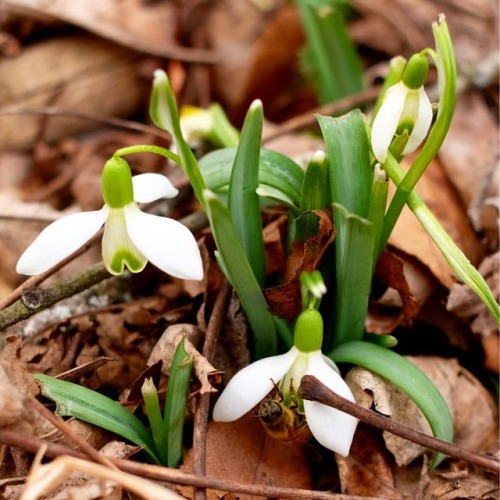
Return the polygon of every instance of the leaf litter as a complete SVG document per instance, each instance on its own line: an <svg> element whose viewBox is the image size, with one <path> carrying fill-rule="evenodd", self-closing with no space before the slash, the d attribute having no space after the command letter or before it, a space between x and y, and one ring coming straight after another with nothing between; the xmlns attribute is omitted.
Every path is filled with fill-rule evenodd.
<svg viewBox="0 0 500 500"><path fill-rule="evenodd" d="M296 52L303 40L295 10L281 1L271 2L271 10L263 10L244 0L234 1L228 10L222 1L203 6L192 3L182 6L152 2L91 2L83 9L56 1L48 8L45 1L6 2L2 33L17 42L6 47L0 66L2 100L0 154L0 293L6 298L22 281L13 271L18 256L43 225L67 212L100 208L98 174L108 150L140 142L165 141L162 136L102 124L123 117L145 126L151 69L166 63L186 74L178 86L179 97L192 104L207 104L206 99L220 101L237 124L253 97L263 97L267 119L278 122L312 109L314 99L295 65ZM200 367L192 386L190 412L195 411L197 398L217 387L222 369L228 377L249 362L246 321L236 298L231 296L214 361L203 358L203 341L222 278L213 261L213 243L207 231L201 233L209 272L201 286L167 279L149 266L144 275L110 280L8 329L0 336L0 430L41 438L75 448L75 444L37 414L25 399L39 394L31 373L61 375L108 394L141 412L130 393L151 364L163 360L163 374L156 374L165 384L172 347L179 332L196 333L192 341ZM494 290L498 291L498 118L494 107L498 78L490 55L496 51L493 1L483 0L419 3L354 0L352 4L357 15L349 26L354 41L363 46L370 64L400 53L408 54L430 43L425 27L444 9L452 27L465 93L460 94L451 131L440 155L419 184L419 192L472 262L478 264ZM457 443L498 455L498 413L491 395L491 375L498 376L498 332L481 305L463 289L410 214L404 214L391 240L391 250L402 263L379 268L384 300L370 319L385 334L406 325L404 346L433 355L411 358L435 381L453 410ZM499 498L496 477L463 462L451 460L429 475L422 464L421 449L372 428L360 426L349 459L323 455L312 443L283 444L268 438L254 413L233 424L209 423L206 435L206 477L235 480L244 484L342 492L348 497L409 498ZM352 387L359 387L359 401L419 429L421 418L397 390L371 375L368 382L354 368ZM21 493L34 460L22 447L2 445L0 452L0 495L12 499ZM100 475L97 469L86 475L70 476L50 498L123 497L118 480L92 481ZM296 270L315 265L333 237L333 226L310 252L298 248L285 288L277 292L276 305L288 298L287 309L297 308ZM109 446L116 447L113 456L123 458L138 451L89 425L70 421L73 431L107 455ZM269 272L286 268L284 237L277 216L272 216L266 240ZM432 344L423 347L421 333L428 330L430 307L446 335L448 357L437 356ZM296 152L297 162L318 147L294 132L281 137L277 149ZM50 279L72 276L76 270L99 259L95 248ZM18 111L55 106L67 112L64 117L12 114L13 105ZM142 157L132 168L158 172L165 165ZM186 196L181 205L170 207L176 217L198 207ZM79 463L57 459L50 468L68 471L78 469ZM193 471L193 450L188 439L183 471ZM209 498L235 496L229 490L208 489ZM99 116L99 120L71 116L77 113ZM191 497L192 488L184 486L180 494ZM205 66L191 64L185 60L216 63ZM68 63L52 64L67 54ZM451 288L448 305L441 300ZM181 64L160 59L168 55ZM37 78L32 78L35 63Z"/></svg>

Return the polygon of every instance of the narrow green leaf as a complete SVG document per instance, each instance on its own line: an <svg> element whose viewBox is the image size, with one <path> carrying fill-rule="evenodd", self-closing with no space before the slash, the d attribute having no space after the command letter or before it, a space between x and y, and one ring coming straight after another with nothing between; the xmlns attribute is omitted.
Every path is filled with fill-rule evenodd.
<svg viewBox="0 0 500 500"><path fill-rule="evenodd" d="M262 221L259 197L256 191L259 184L259 169L260 147L263 123L263 110L261 101L254 101L248 111L243 127L239 144L231 173L228 197L228 207L231 219L249 263L260 286L263 287L265 282L265 267L264 246L262 228Z"/></svg>
<svg viewBox="0 0 500 500"><path fill-rule="evenodd" d="M58 415L71 416L105 429L117 434L142 447L155 463L160 464L160 460L156 454L152 437L140 420L117 402L101 394L76 384L51 377L39 373L35 378L41 384L43 395L56 402Z"/></svg>
<svg viewBox="0 0 500 500"><path fill-rule="evenodd" d="M348 211L361 217L367 218L370 205L370 199L373 173L373 169L370 164L368 139L363 116L359 110L354 110L346 115L336 118L321 116L317 117L325 141L330 173L330 182L332 193L332 201L345 207Z"/></svg>
<svg viewBox="0 0 500 500"><path fill-rule="evenodd" d="M143 383L141 390L148 420L150 425L150 429L158 456L159 456L162 464L166 464L166 453L163 452L164 444L166 440L161 409L160 408L158 392L152 378L146 378Z"/></svg>
<svg viewBox="0 0 500 500"><path fill-rule="evenodd" d="M253 335L253 354L256 359L276 354L277 348L277 343L275 325L262 291L254 275L242 248L227 209L213 192L206 190L203 195L207 213L219 253L218 259L222 259L224 269L228 279L236 291L247 316Z"/></svg>
<svg viewBox="0 0 500 500"><path fill-rule="evenodd" d="M435 437L451 442L453 441L453 421L448 407L443 397L431 380L418 368L400 355L377 345L368 342L354 341L340 345L331 352L329 356L335 363L350 363L361 366L384 377L396 385L412 399L422 412L428 421ZM436 454L431 462L430 466L435 468L445 457L441 454Z"/></svg>
<svg viewBox="0 0 500 500"><path fill-rule="evenodd" d="M181 463L183 454L183 433L184 429L185 413L189 391L193 360L191 356L186 352L184 345L185 340L183 338L177 345L171 367L165 408L164 425L166 437L167 455L167 461L166 463L168 467L176 467Z"/></svg>
<svg viewBox="0 0 500 500"><path fill-rule="evenodd" d="M274 151L261 149L259 163L259 185L264 188L270 188L282 192L284 197L293 201L294 205L298 208L300 203L301 188L303 182L304 172L300 166L284 155ZM236 148L226 148L211 152L200 159L199 164L208 189L218 193L228 189L232 169L236 155Z"/></svg>
<svg viewBox="0 0 500 500"><path fill-rule="evenodd" d="M327 349L350 340L362 340L364 333L364 328L371 288L371 282L373 263L373 235L372 226L369 221L349 212L339 204L334 204L334 217L337 230L337 234L342 231L343 237L341 241L336 239L335 251L336 273L335 283L334 314L330 327L325 342Z"/></svg>
<svg viewBox="0 0 500 500"><path fill-rule="evenodd" d="M333 313L327 323L325 346L329 349L349 340L360 340L363 336L371 284L373 261L373 245L374 237L372 224L366 219L370 212L373 169L370 164L368 142L364 120L360 110L355 110L340 118L319 116L318 120L325 140L329 167L330 182L334 211L336 234L334 245L335 253L335 293Z"/></svg>
<svg viewBox="0 0 500 500"><path fill-rule="evenodd" d="M304 241L318 233L319 222L317 215L310 213L305 213L315 210L322 210L331 205L331 192L329 182L328 162L324 151L317 151L312 157L306 169L301 194L300 211L301 215L296 221L296 225L295 240Z"/></svg>
<svg viewBox="0 0 500 500"><path fill-rule="evenodd" d="M321 104L332 102L363 89L363 73L361 63L354 46L348 34L346 23L339 1L325 0L295 0L306 34L308 44L306 51L308 68L312 73L318 94L318 98Z"/></svg>

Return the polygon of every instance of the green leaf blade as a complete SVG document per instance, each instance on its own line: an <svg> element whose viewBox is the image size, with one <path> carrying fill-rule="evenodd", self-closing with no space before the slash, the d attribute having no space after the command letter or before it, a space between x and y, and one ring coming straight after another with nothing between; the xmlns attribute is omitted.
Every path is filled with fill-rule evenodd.
<svg viewBox="0 0 500 500"><path fill-rule="evenodd" d="M422 412L428 421L435 437L451 442L453 441L453 421L448 406L440 392L428 377L423 372L410 362L396 353L374 344L361 341L354 341L340 345L331 352L329 356L335 363L349 363L361 366L378 374L392 382L412 399ZM436 466L445 458L442 454L436 453L431 462L431 468Z"/></svg>
<svg viewBox="0 0 500 500"><path fill-rule="evenodd" d="M262 291L254 275L244 251L240 243L227 209L213 192L206 190L204 194L204 199L210 224L219 253L218 260L220 260L227 277L231 284L235 289L249 321L253 334L253 354L256 359L277 354L277 342L275 325Z"/></svg>
<svg viewBox="0 0 500 500"><path fill-rule="evenodd" d="M245 120L230 177L228 200L229 213L238 237L259 285L263 288L265 281L265 267L264 246L262 228L262 221L259 198L257 191L259 183L259 167L260 145L263 123L263 110L261 101L254 101L250 107Z"/></svg>
<svg viewBox="0 0 500 500"><path fill-rule="evenodd" d="M159 465L160 462L156 453L152 437L142 422L125 408L115 401L101 394L76 384L51 377L38 373L34 378L41 384L43 395L56 402L58 415L67 416L72 416L86 422L108 430L125 438L133 443L143 447L145 452Z"/></svg>

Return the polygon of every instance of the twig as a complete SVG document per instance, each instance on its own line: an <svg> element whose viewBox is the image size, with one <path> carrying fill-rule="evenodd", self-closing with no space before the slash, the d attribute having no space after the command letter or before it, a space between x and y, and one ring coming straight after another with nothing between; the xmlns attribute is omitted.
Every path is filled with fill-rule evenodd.
<svg viewBox="0 0 500 500"><path fill-rule="evenodd" d="M312 111L308 111L302 114L298 115L275 127L267 133L263 132L262 145L281 136L305 127L316 124L316 114L325 115L332 115L340 113L341 111L355 107L370 101L376 98L380 92L381 86L375 86L359 93L354 94L332 103L321 106Z"/></svg>
<svg viewBox="0 0 500 500"><path fill-rule="evenodd" d="M210 400L210 394L207 393L200 396L197 404L194 420L193 444L194 458L193 470L194 474L202 476L206 475L206 441ZM213 361L216 343L226 312L232 288L225 279L217 296L207 329L203 351L203 355L209 362ZM206 492L195 487L194 492L194 498L197 500L204 500L206 497Z"/></svg>
<svg viewBox="0 0 500 500"><path fill-rule="evenodd" d="M268 497L298 499L337 500L384 500L376 497L366 497L336 494L328 492L250 484L245 484L186 473L176 469L111 458L111 460L119 469L142 477L184 485L193 486L250 495ZM38 438L19 433L11 430L1 428L0 433L0 443L20 448L35 454L42 445L47 447L46 456L55 457L63 455L68 455L79 458L86 458L85 454L65 446L56 443L46 442Z"/></svg>
<svg viewBox="0 0 500 500"><path fill-rule="evenodd" d="M140 132L167 139L170 139L170 135L166 132L155 127L132 121L113 117L105 116L93 113L78 112L73 110L54 106L43 106L35 108L29 108L21 107L17 106L8 106L0 107L0 116L18 115L22 116L27 115L64 116L84 120L93 121L118 128Z"/></svg>
<svg viewBox="0 0 500 500"><path fill-rule="evenodd" d="M111 277L111 275L106 269L103 263L101 262L67 279L60 281L49 287L43 288L35 286L24 288L20 299L10 306L0 312L0 331L20 321L24 320L64 299L72 296L83 291L100 282Z"/></svg>
<svg viewBox="0 0 500 500"><path fill-rule="evenodd" d="M425 447L468 462L498 474L500 473L500 462L492 457L466 449L457 445L438 439L417 431L358 405L340 396L324 385L315 376L307 375L302 378L298 394L301 398L318 402L345 412L374 427L384 430Z"/></svg>
<svg viewBox="0 0 500 500"><path fill-rule="evenodd" d="M101 454L82 438L72 430L64 420L49 410L33 396L29 396L24 400L28 404L72 441L93 461L116 470L118 468L107 457Z"/></svg>

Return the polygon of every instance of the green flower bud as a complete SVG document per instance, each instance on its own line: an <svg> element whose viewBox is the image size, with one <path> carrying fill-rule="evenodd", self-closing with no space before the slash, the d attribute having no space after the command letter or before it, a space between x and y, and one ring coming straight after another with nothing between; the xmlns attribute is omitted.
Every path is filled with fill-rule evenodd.
<svg viewBox="0 0 500 500"><path fill-rule="evenodd" d="M323 322L321 314L315 309L311 308L305 310L298 316L295 327L294 334L294 344L297 349L302 352L305 353L316 351L321 349L323 338Z"/></svg>
<svg viewBox="0 0 500 500"><path fill-rule="evenodd" d="M134 201L134 196L131 172L128 164L123 158L116 156L108 160L105 165L102 174L102 192L105 203L111 208L122 208Z"/></svg>
<svg viewBox="0 0 500 500"><path fill-rule="evenodd" d="M426 56L419 54L414 54L409 60L403 73L402 80L406 87L413 90L416 90L422 87L427 78L429 67L429 63Z"/></svg>

